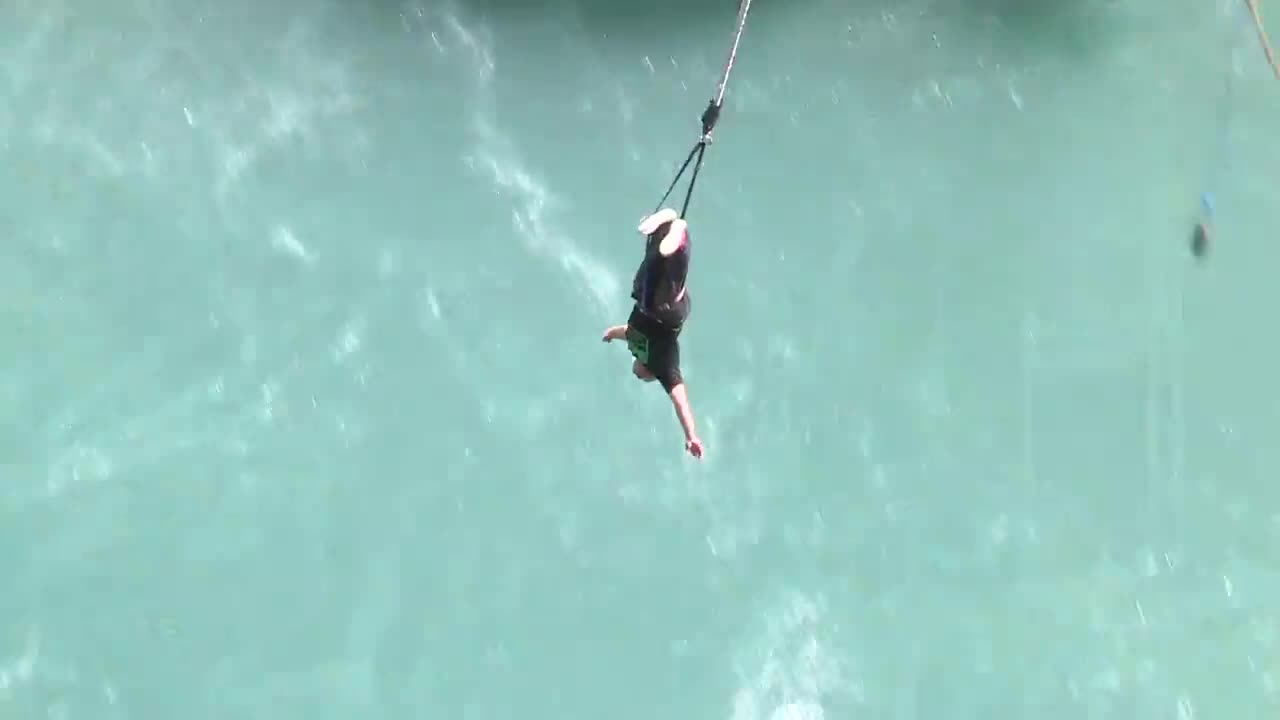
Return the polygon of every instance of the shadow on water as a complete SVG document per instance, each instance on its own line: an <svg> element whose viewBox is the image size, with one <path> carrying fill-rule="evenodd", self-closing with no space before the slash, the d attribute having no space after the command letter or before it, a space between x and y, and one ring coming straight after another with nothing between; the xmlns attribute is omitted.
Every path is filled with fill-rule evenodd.
<svg viewBox="0 0 1280 720"><path fill-rule="evenodd" d="M998 36L1003 43L1075 56L1086 55L1106 48L1112 39L1125 31L1121 19L1126 7L1111 0L903 0L888 3L880 0L754 0L750 12L753 25L796 14L830 18L832 23L848 17L890 13L909 14L936 21L949 27L966 28L978 36ZM559 16L571 17L589 32L611 34L658 33L676 24L689 31L728 32L738 11L738 0L506 0L457 0L458 4L475 15L508 24L528 20ZM383 0L389 9L401 5L391 0Z"/></svg>
<svg viewBox="0 0 1280 720"><path fill-rule="evenodd" d="M593 21L644 21L670 23L674 20L701 22L709 18L735 17L738 7L738 0L644 0L640 2L621 0L461 0L462 4L473 10L494 15L556 12L571 9L578 14ZM753 0L752 12L767 9L768 5L781 5L774 0Z"/></svg>
<svg viewBox="0 0 1280 720"><path fill-rule="evenodd" d="M738 0L643 0L639 2L624 0L455 0L457 6L472 16L509 25L520 22L559 17L572 18L574 23L593 33L614 33L657 32L675 25L688 29L714 31L722 27L726 33L731 28L738 10ZM751 11L753 20L767 20L768 16L791 11L794 4L803 0L753 0ZM403 8L401 0L377 0L388 11L400 12ZM417 0L429 3L436 0Z"/></svg>
<svg viewBox="0 0 1280 720"><path fill-rule="evenodd" d="M1041 53L1059 54L1076 59L1094 56L1111 48L1123 37L1130 34L1128 14L1133 9L1111 0L964 0L956 1L933 0L925 11L925 15L955 26L971 28L972 32L1001 38L1003 44L1014 45Z"/></svg>

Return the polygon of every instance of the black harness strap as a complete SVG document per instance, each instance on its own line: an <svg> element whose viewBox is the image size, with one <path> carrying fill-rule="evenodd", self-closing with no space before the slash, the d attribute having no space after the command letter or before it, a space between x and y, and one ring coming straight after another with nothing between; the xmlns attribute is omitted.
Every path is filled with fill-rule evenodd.
<svg viewBox="0 0 1280 720"><path fill-rule="evenodd" d="M716 96L711 100L701 116L702 132L700 137L693 147L665 193L655 208L655 212L663 207L678 182L696 156L697 160L694 166L679 217L684 218L688 211L697 177L703 162L706 148L712 141L712 133L719 117L727 84L745 27L747 13L752 0L740 0L734 38L726 65L717 88Z"/></svg>

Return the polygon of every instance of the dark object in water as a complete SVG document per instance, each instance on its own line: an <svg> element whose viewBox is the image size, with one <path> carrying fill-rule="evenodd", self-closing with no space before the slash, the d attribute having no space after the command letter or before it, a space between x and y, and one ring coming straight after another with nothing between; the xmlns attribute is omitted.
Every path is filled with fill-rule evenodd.
<svg viewBox="0 0 1280 720"><path fill-rule="evenodd" d="M1197 258L1202 259L1206 254L1208 250L1209 240L1209 233L1208 229L1204 223L1197 223L1194 230L1191 241L1191 250L1193 255Z"/></svg>

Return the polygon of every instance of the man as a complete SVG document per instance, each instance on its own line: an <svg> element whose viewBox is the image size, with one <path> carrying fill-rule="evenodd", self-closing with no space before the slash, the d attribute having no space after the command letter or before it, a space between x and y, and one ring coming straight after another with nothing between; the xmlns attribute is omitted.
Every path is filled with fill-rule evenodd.
<svg viewBox="0 0 1280 720"><path fill-rule="evenodd" d="M679 366L679 335L691 309L686 283L690 259L690 241L687 224L673 209L663 209L641 221L639 232L646 237L645 255L634 277L631 297L636 301L627 324L607 328L602 338L606 343L625 338L633 358L633 374L642 381L658 380L669 396L685 435L685 448L695 458L702 458L703 446L697 435L693 415Z"/></svg>

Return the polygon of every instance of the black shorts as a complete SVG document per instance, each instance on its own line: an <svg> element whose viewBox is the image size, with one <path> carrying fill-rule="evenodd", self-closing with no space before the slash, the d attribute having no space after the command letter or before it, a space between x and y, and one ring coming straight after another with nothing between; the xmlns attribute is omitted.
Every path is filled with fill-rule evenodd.
<svg viewBox="0 0 1280 720"><path fill-rule="evenodd" d="M676 386L683 382L680 367L680 358L678 337L681 329L664 325L635 306L628 320L626 337L629 349L634 358L654 376L668 393Z"/></svg>

